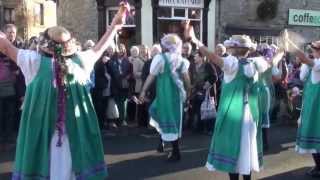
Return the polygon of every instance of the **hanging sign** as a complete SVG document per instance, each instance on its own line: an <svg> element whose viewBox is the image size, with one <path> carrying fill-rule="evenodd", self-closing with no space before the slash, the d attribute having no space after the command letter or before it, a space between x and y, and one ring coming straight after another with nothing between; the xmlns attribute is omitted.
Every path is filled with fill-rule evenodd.
<svg viewBox="0 0 320 180"><path fill-rule="evenodd" d="M304 10L293 9L289 9L289 13L288 24L291 25L309 26L320 26L320 11Z"/></svg>
<svg viewBox="0 0 320 180"><path fill-rule="evenodd" d="M164 6L177 7L194 8L203 8L204 6L204 0L159 0L159 6Z"/></svg>

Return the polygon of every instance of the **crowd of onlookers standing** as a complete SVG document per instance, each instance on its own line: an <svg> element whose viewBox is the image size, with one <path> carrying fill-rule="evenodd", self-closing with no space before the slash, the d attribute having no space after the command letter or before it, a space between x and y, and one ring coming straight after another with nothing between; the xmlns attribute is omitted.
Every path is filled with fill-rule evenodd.
<svg viewBox="0 0 320 180"><path fill-rule="evenodd" d="M151 47L144 45L139 45L130 47L129 52L124 44L114 44L109 46L99 61L96 62L88 87L92 96L93 103L99 120L99 124L102 130L106 130L134 123L141 127L148 127L149 118L148 113L148 108L155 96L155 84L147 93L147 103L142 104L138 102L138 96L147 77L153 57L162 52L160 44L155 44ZM191 95L185 106L184 119L184 125L185 129L191 129L197 132L203 132L211 134L214 128L214 119L202 121L200 117L200 107L205 98L206 92L210 92L210 95L214 97L218 106L220 90L223 77L223 72L216 66L208 62L205 57L190 44L191 43L185 42L182 48L182 56L190 61L190 65L189 69L192 86ZM0 53L0 144L4 149L8 149L10 145L14 145L16 133L18 129L20 116L24 94L26 89L23 76L16 64L11 61L4 55ZM300 63L287 56L279 65L282 72L282 76L280 80L274 82L275 93L274 106L271 115L271 120L279 119L278 117L281 110L288 117L281 117L280 119L297 119L299 115L300 92L303 87L302 83L299 79ZM14 25L10 24L5 26L3 30L14 46L27 49L37 50L42 37L33 37L25 42L16 37L16 33L17 29ZM218 44L215 51L222 57L228 56L227 50L222 44ZM89 40L82 45L78 43L79 49L86 50L94 46L94 42Z"/></svg>

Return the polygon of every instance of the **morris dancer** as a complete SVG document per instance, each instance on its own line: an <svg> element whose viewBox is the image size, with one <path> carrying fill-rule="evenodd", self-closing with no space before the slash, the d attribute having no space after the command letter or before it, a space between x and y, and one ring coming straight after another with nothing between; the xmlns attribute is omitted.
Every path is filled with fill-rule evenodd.
<svg viewBox="0 0 320 180"><path fill-rule="evenodd" d="M173 150L168 157L168 161L173 162L180 160L180 153L178 141L181 137L182 129L182 124L183 104L187 97L187 94L184 85L188 88L190 87L190 82L188 72L189 62L181 56L182 44L181 38L174 34L168 34L161 39L162 46L165 53L156 55L152 61L150 69L150 73L144 85L140 97L140 101L145 101L146 92L154 80L156 79L156 97L149 109L149 113L151 118L150 123L151 126L155 127L161 136L161 140L158 149L159 152L163 152L163 141L172 143Z"/></svg>
<svg viewBox="0 0 320 180"><path fill-rule="evenodd" d="M309 58L304 52L297 47L289 40L290 45L292 46L295 51L296 56L298 57L303 64L301 68L300 79L304 81L303 97L301 114L300 115L298 131L296 143L296 151L301 154L305 154L308 153L312 154L315 163L315 167L314 167L306 173L313 177L320 177L320 130L319 132L320 124L320 112L319 108L320 96L320 41L316 41L311 43L311 47L313 59Z"/></svg>
<svg viewBox="0 0 320 180"><path fill-rule="evenodd" d="M220 57L216 54L209 51L195 36L192 25L191 27L187 21L185 28L185 34L186 38L190 38L208 58L213 63L219 66L224 71L224 77L218 109L215 130L213 136L206 166L210 171L218 170L229 173L230 180L238 180L241 173L245 180L251 179L251 171L259 171L262 164L262 149L261 126L261 118L259 110L258 88L255 82L257 82L259 73L263 73L269 68L269 64L261 57L252 58L248 58L249 51L256 46L247 35L233 35L229 40L225 41L225 45L229 48L232 55L224 58Z"/></svg>
<svg viewBox="0 0 320 180"><path fill-rule="evenodd" d="M17 147L12 179L16 180L25 179L40 179L61 180L80 179L101 180L107 178L107 172L97 118L92 103L89 93L85 86L95 63L106 49L113 39L117 31L122 25L128 9L128 4L123 3L118 12L113 20L111 25L97 45L90 50L83 52L77 52L69 31L62 27L52 27L45 31L44 37L46 41L40 52L28 50L17 49L7 40L4 34L0 31L0 51L10 57L21 69L25 77L27 88L17 143Z"/></svg>

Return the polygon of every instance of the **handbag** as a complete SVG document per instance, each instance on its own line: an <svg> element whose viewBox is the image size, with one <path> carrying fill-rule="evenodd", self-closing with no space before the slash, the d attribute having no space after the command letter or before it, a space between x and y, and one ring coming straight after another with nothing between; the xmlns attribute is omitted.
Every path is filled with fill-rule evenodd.
<svg viewBox="0 0 320 180"><path fill-rule="evenodd" d="M210 89L212 88L208 88L206 91L206 93L205 98L201 104L200 111L201 120L208 120L216 118L216 114L217 114L216 110L214 97L211 97L210 94Z"/></svg>
<svg viewBox="0 0 320 180"><path fill-rule="evenodd" d="M109 119L118 119L119 117L119 111L117 106L113 98L112 98L108 100L108 104L106 117Z"/></svg>

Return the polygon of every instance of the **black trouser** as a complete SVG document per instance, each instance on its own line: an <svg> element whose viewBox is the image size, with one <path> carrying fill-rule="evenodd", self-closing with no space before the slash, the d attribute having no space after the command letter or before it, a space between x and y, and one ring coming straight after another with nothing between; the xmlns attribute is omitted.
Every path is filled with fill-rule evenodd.
<svg viewBox="0 0 320 180"><path fill-rule="evenodd" d="M106 121L107 120L106 115L106 111L108 107L108 103L109 97L103 96L99 97L95 97L94 100L94 104L96 112L97 115L100 128L101 129L105 128L104 127L104 124ZM108 120L107 123L108 124L109 124Z"/></svg>
<svg viewBox="0 0 320 180"><path fill-rule="evenodd" d="M137 105L137 117L139 126L144 127L148 127L149 121L149 115L148 110L149 104L147 103L143 103L145 104Z"/></svg>
<svg viewBox="0 0 320 180"><path fill-rule="evenodd" d="M13 142L14 126L14 119L15 105L16 103L15 98L14 96L10 96L8 97L0 97L0 143L11 143Z"/></svg>
<svg viewBox="0 0 320 180"><path fill-rule="evenodd" d="M229 176L230 180L239 180L239 174L235 173L229 173ZM251 180L251 175L243 175L243 180Z"/></svg>
<svg viewBox="0 0 320 180"><path fill-rule="evenodd" d="M320 170L320 153L316 153L312 154L316 167L316 168Z"/></svg>
<svg viewBox="0 0 320 180"><path fill-rule="evenodd" d="M202 103L204 99L204 95L202 95L196 94L191 100L190 102L192 107L189 112L189 118L188 127L191 128L195 128L199 131L203 130L203 126L204 127L201 121L200 122L201 117L200 112L201 103ZM194 127L194 117L196 117L196 127Z"/></svg>

